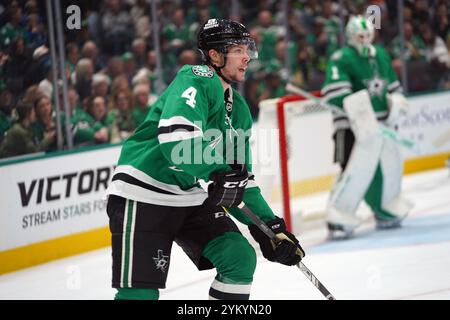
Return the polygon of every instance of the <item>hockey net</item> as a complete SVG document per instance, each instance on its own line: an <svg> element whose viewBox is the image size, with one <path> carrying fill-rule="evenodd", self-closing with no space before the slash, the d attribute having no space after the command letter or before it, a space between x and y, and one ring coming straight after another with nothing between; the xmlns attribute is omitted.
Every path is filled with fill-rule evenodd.
<svg viewBox="0 0 450 320"><path fill-rule="evenodd" d="M288 226L292 230L297 230L304 220L316 218L323 215L331 186L339 169L333 162L334 152L332 136L333 132L332 117L331 112L326 110L315 102L301 95L289 95L275 99L265 100L260 103L260 114L254 130L253 153L257 153L256 161L254 161L255 173L264 197L269 200L272 207L282 213ZM320 97L319 93L313 92L316 97Z"/></svg>

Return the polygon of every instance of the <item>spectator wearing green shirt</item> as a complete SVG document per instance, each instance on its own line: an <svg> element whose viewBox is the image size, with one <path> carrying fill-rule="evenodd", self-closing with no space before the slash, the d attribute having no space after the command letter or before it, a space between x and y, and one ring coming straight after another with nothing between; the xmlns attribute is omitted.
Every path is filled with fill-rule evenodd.
<svg viewBox="0 0 450 320"><path fill-rule="evenodd" d="M36 99L34 103L34 107L36 118L31 125L36 141L40 144L45 140L47 136L54 137L51 139L47 138L48 142L47 147L47 151L53 151L57 149L56 140L56 124L54 116L54 110L50 99L46 96L42 95Z"/></svg>
<svg viewBox="0 0 450 320"><path fill-rule="evenodd" d="M35 110L31 104L23 103L19 103L16 109L18 120L6 133L4 140L0 146L0 158L13 157L42 151L46 151L55 138L55 132L45 132L41 141L37 141L31 126L35 121L36 117Z"/></svg>
<svg viewBox="0 0 450 320"><path fill-rule="evenodd" d="M403 57L407 62L414 61L426 61L426 48L425 44L422 39L414 34L413 26L410 22L406 21L404 24L404 31L405 43L404 48ZM390 47L390 51L394 59L400 59L402 54L401 49L401 40L399 35L392 40Z"/></svg>
<svg viewBox="0 0 450 320"><path fill-rule="evenodd" d="M87 100L87 111L81 110L74 114L71 120L73 125L73 134L74 146L79 147L104 143L108 143L110 138L110 131L111 119L107 114L107 109L104 98L99 96L93 96Z"/></svg>
<svg viewBox="0 0 450 320"><path fill-rule="evenodd" d="M151 106L149 99L150 97L150 91L149 86L143 84L139 84L134 88L133 93L134 102L134 107L132 110L132 117L135 124L136 128L144 121Z"/></svg>
<svg viewBox="0 0 450 320"><path fill-rule="evenodd" d="M264 69L263 74L263 81L260 82L257 89L257 94L259 102L266 99L276 98L285 95L286 92L284 88L286 83L281 79L280 70L281 66L278 60L273 59L269 65Z"/></svg>
<svg viewBox="0 0 450 320"><path fill-rule="evenodd" d="M7 9L8 20L9 22L4 25L0 30L0 44L7 46L16 38L23 38L25 43L29 42L28 41L28 36L25 29L21 27L20 22L22 15L22 10L14 1Z"/></svg>
<svg viewBox="0 0 450 320"><path fill-rule="evenodd" d="M131 111L132 105L132 98L130 92L127 90L117 90L113 95L109 109L110 110L108 116L111 120L112 129L111 134L111 142L114 143L120 142L126 139L133 132L136 127L132 115Z"/></svg>

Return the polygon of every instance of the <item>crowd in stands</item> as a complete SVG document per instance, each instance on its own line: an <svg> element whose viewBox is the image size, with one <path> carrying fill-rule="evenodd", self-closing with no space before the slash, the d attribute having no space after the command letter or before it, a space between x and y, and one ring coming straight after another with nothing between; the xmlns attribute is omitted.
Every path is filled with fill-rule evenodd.
<svg viewBox="0 0 450 320"><path fill-rule="evenodd" d="M408 92L439 89L450 89L450 7L447 0L427 0L405 1L403 27L405 36L404 59L402 63L398 23L397 1L344 1L345 9L339 8L339 1L292 0L289 4L289 16L285 18L281 0L238 1L238 15L232 11L231 1L205 0L172 0L156 1L159 30L153 30L150 0L129 0L79 1L61 0L63 10L74 3L81 8L82 24L80 31L65 29L65 73L67 78L71 132L75 147L121 142L129 136L142 122L161 89L171 81L183 64L198 64L201 60L195 46L198 27L211 17L236 19L247 25L258 44L259 59L251 63L245 85L241 89L251 109L253 116L257 118L259 101L284 95L285 81L292 81L308 90L320 90L328 58L341 46L340 29L341 16L346 20L352 14L364 13L368 5L375 4L381 8L381 27L377 32L376 42L385 46L392 56L392 63L399 75L404 62L408 71ZM66 145L64 128L60 137L56 132L56 110L59 110L60 122L64 127L66 116L62 104L63 98L61 84L54 89L45 2L36 0L3 0L0 5L0 158L42 151L58 150L58 139L63 139L63 149ZM159 90L156 84L159 77L153 37L155 32L159 33L163 83ZM286 22L290 30L287 34L285 26ZM56 105L58 94L60 105ZM289 41L284 40L288 33Z"/></svg>

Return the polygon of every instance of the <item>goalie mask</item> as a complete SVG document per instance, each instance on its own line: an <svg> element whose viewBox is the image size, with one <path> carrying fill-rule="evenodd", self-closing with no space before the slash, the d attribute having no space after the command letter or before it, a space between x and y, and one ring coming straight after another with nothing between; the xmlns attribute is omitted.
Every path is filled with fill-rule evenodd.
<svg viewBox="0 0 450 320"><path fill-rule="evenodd" d="M258 54L254 40L250 36L250 34L244 25L238 22L222 19L209 19L200 29L197 38L198 48L202 55L203 60L208 64L212 65L216 71L226 82L230 83L230 81L223 76L220 69L226 66L227 57L230 56L229 48L234 45L246 45L246 53L250 59L258 59ZM224 55L224 62L222 66L216 66L211 63L208 52L211 48Z"/></svg>
<svg viewBox="0 0 450 320"><path fill-rule="evenodd" d="M373 24L368 20L359 14L358 16L351 17L346 27L346 35L348 44L353 47L357 50L359 54L365 57L373 57L375 54L375 49L372 44L374 37L375 33Z"/></svg>

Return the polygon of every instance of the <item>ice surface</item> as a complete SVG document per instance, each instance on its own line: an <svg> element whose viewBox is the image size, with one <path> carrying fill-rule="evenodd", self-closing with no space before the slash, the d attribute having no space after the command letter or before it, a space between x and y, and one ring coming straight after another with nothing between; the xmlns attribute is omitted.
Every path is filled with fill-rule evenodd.
<svg viewBox="0 0 450 320"><path fill-rule="evenodd" d="M448 171L443 169L407 176L404 180L404 195L415 201L416 206L410 216L405 220L403 228L389 231L375 231L373 222L369 221L359 229L355 238L350 240L333 242L325 242L326 230L320 222L315 228L305 229L299 236L308 254L302 262L312 271L337 299L450 299L450 179ZM0 299L112 299L115 291L110 287L111 271L111 258L110 247L0 276ZM254 278L251 295L252 299L288 300L305 299L324 299L320 293L296 267L288 267L268 262L259 254L257 269ZM198 272L178 246L174 245L167 285L167 289L161 290L161 299L185 300L196 299L207 299L209 287L215 275L214 270ZM304 207L309 201L302 201Z"/></svg>

